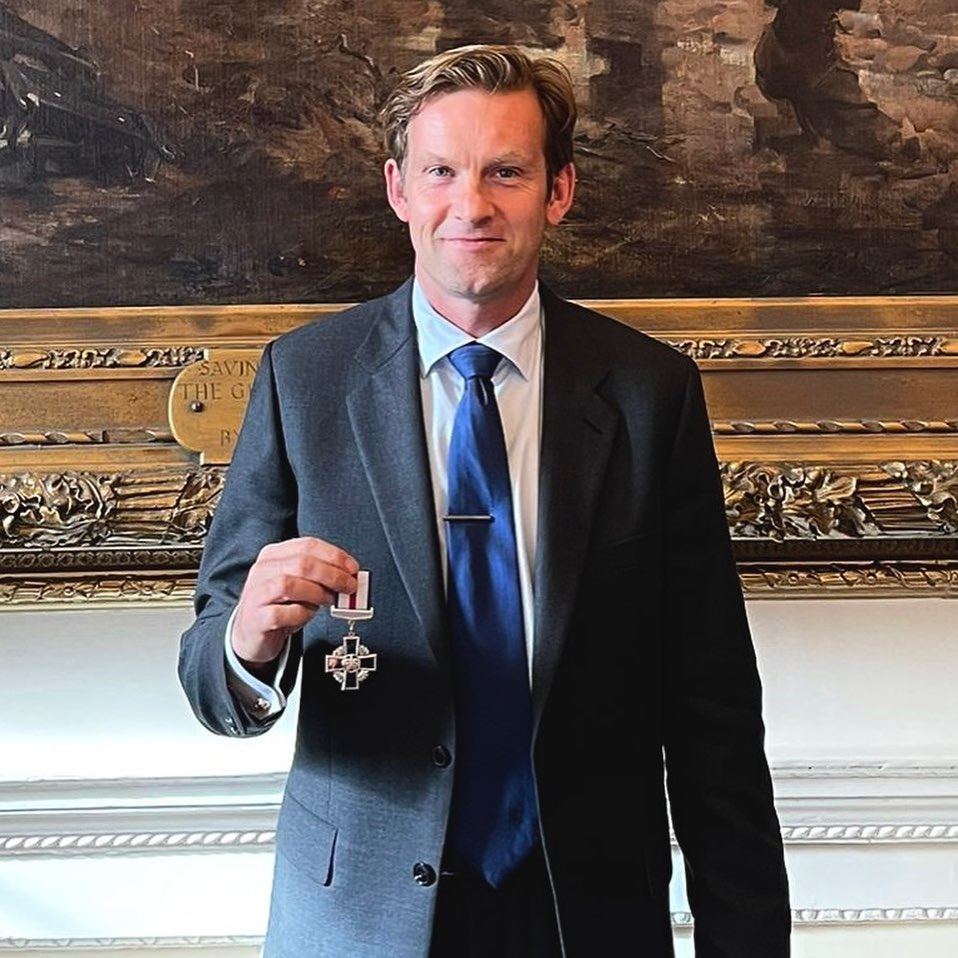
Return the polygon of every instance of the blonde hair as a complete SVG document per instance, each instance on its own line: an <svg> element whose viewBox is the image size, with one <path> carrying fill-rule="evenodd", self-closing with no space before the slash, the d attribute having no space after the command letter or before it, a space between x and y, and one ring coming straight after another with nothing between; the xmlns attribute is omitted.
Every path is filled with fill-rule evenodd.
<svg viewBox="0 0 958 958"><path fill-rule="evenodd" d="M493 93L532 90L537 97L544 117L546 131L544 148L549 186L560 170L573 160L573 135L577 114L572 81L568 71L558 60L546 57L534 59L514 46L494 45L472 45L453 49L432 57L406 72L388 98L381 112L387 152L403 170L406 156L408 124L430 99L464 89L478 89Z"/></svg>

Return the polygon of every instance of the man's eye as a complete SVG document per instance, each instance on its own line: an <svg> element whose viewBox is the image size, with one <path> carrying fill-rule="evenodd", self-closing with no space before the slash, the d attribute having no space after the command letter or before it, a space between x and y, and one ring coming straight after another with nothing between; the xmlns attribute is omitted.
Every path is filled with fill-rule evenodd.
<svg viewBox="0 0 958 958"><path fill-rule="evenodd" d="M510 179L518 177L520 175L520 171L514 168L501 168L496 171L496 177L502 179Z"/></svg>
<svg viewBox="0 0 958 958"><path fill-rule="evenodd" d="M443 177L451 175L451 169L445 166L438 166L427 169L428 176Z"/></svg>

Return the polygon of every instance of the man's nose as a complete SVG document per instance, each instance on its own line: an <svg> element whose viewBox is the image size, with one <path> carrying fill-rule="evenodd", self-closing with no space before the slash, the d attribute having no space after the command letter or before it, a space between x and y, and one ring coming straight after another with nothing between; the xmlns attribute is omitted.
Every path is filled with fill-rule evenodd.
<svg viewBox="0 0 958 958"><path fill-rule="evenodd" d="M493 206L488 191L488 186L483 177L466 175L457 178L454 206L454 213L458 219L472 223L477 223L489 218L492 214Z"/></svg>

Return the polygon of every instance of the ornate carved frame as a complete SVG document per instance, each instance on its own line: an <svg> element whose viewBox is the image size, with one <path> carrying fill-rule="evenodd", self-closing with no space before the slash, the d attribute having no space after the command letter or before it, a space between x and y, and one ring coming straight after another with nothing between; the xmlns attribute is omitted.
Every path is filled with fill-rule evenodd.
<svg viewBox="0 0 958 958"><path fill-rule="evenodd" d="M958 296L931 297L597 301L588 304L666 341L696 359L703 373L726 490L727 510L744 588L755 597L804 594L954 596L958 585ZM283 331L343 307L297 305L0 312L0 603L8 606L188 600L204 536L227 466L206 464L175 441L167 410L174 378L215 350L259 347Z"/></svg>

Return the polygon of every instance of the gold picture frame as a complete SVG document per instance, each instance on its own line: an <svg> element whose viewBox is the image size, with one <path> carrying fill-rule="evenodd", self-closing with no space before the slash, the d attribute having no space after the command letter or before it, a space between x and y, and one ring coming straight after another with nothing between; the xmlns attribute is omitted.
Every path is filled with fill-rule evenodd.
<svg viewBox="0 0 958 958"><path fill-rule="evenodd" d="M749 596L844 595L952 596L958 591L958 421L954 387L958 356L958 296L898 296L863 298L600 300L585 304L649 333L695 359L702 371L725 488L727 513L744 588ZM235 357L255 358L266 342L288 329L340 310L342 305L290 305L28 310L0 311L0 605L15 606L189 601L205 533L228 467L228 451L188 449L176 421L193 412L221 416L191 384L215 373L223 387L208 398L241 397L255 364ZM226 410L214 433L230 444L238 403Z"/></svg>

